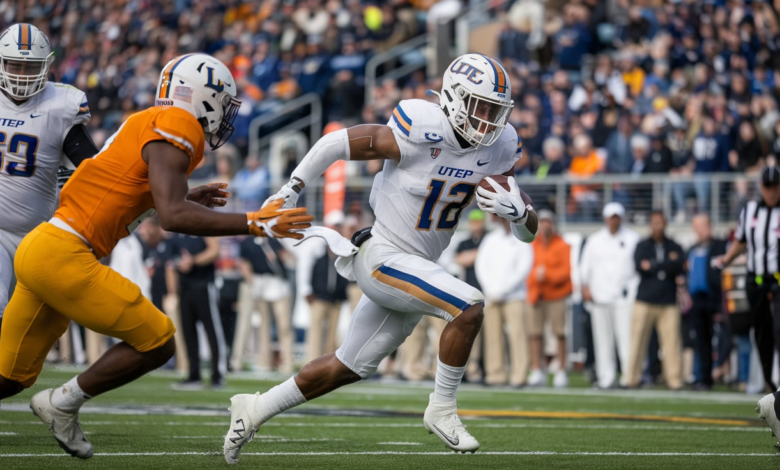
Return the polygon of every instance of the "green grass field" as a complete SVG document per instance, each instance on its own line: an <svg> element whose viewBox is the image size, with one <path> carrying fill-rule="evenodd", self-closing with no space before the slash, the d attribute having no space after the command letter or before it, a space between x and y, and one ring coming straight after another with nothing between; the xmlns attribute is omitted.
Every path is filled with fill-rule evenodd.
<svg viewBox="0 0 780 470"><path fill-rule="evenodd" d="M238 468L333 469L358 468L402 469L563 468L592 469L778 469L780 464L768 429L753 411L757 397L738 394L649 391L595 391L587 388L522 390L498 389L464 385L459 393L459 403L467 427L482 443L477 454L453 454L422 427L422 415L432 385L372 381L350 386L276 418L262 427L254 441L246 446ZM268 389L275 383L234 377L219 391L177 392L169 389L176 376L159 373L90 401L81 412L82 426L95 447L95 456L86 462L66 456L28 407L29 397L38 390L58 385L74 375L74 371L48 368L31 390L3 402L0 411L0 469L188 469L227 468L220 451L229 420L228 406L230 395Z"/></svg>

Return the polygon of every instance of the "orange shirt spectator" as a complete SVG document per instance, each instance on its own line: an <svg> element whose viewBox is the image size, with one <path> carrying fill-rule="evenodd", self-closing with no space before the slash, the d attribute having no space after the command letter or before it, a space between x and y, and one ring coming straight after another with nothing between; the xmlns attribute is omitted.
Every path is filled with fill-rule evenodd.
<svg viewBox="0 0 780 470"><path fill-rule="evenodd" d="M597 173L601 171L604 162L598 155L592 145L591 139L585 135L579 135L574 140L574 155L570 164L569 171L570 177L575 180L588 179ZM577 200L586 193L591 192L594 188L584 185L573 185L571 191L572 196Z"/></svg>
<svg viewBox="0 0 780 470"><path fill-rule="evenodd" d="M552 233L549 237L541 232L532 245L534 252L534 260L531 273L528 279L528 301L532 306L540 301L552 301L564 299L572 294L570 247L558 233Z"/></svg>

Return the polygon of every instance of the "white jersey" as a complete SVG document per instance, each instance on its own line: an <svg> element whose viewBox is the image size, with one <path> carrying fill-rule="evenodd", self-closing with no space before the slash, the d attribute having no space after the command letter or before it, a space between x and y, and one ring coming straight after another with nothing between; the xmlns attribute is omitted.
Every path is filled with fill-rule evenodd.
<svg viewBox="0 0 780 470"><path fill-rule="evenodd" d="M85 93L72 86L49 82L43 90L18 106L0 92L0 199L4 205L0 222L0 230L23 235L53 215L57 193L57 171L64 158L63 145L66 136L74 125L85 123L91 118Z"/></svg>
<svg viewBox="0 0 780 470"><path fill-rule="evenodd" d="M393 129L401 154L400 162L387 160L382 171L376 175L369 200L377 219L371 234L398 247L403 251L434 261L449 244L462 212L472 202L477 184L486 176L503 174L514 167L515 163L521 156L522 145L514 128L508 124L498 140L489 147L461 148L454 131L443 111L438 105L418 99L400 101L387 125Z"/></svg>

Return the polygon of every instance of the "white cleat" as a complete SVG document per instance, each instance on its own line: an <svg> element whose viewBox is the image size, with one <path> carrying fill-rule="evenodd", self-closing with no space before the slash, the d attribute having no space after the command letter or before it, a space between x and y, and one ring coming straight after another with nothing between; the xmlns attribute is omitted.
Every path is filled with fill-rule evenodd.
<svg viewBox="0 0 780 470"><path fill-rule="evenodd" d="M772 432L772 436L775 437L780 436L780 421L775 411L775 395L770 393L758 401L758 405L756 408L756 412L758 412L761 419L765 420ZM780 442L776 442L775 447L780 448Z"/></svg>
<svg viewBox="0 0 780 470"><path fill-rule="evenodd" d="M547 385L547 377L545 373L538 369L534 369L529 375L527 383L528 387L541 387Z"/></svg>
<svg viewBox="0 0 780 470"><path fill-rule="evenodd" d="M479 447L479 443L466 429L462 423L457 413L457 405L454 403L442 403L434 401L434 396L433 392L430 396L429 404L424 413L424 425L427 430L441 439L447 447L457 452L465 453L468 452L474 453Z"/></svg>
<svg viewBox="0 0 780 470"><path fill-rule="evenodd" d="M556 388L565 388L569 386L569 382L567 372L562 370L555 373L553 380L553 386Z"/></svg>
<svg viewBox="0 0 780 470"><path fill-rule="evenodd" d="M256 415L256 402L263 398L258 391L256 394L240 394L236 395L231 398L231 418L230 427L225 438L223 450L225 459L228 464L236 464L241 452L242 446L252 441L253 438L260 425L259 419Z"/></svg>
<svg viewBox="0 0 780 470"><path fill-rule="evenodd" d="M78 415L78 411L74 412L63 411L51 405L51 395L55 389L48 389L37 393L31 398L30 407L33 412L48 428L62 449L72 456L82 459L90 459L93 455L93 446L87 439L81 429Z"/></svg>

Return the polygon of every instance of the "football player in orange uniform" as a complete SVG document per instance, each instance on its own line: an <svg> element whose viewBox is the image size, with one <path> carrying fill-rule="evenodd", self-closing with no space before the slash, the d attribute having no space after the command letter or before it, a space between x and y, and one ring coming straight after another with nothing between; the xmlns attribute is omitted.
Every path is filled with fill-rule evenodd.
<svg viewBox="0 0 780 470"><path fill-rule="evenodd" d="M218 183L189 190L187 178L202 158L206 140L214 150L229 140L240 101L236 100L235 82L226 65L206 54L191 54L175 58L165 66L159 80L155 107L133 114L107 142L95 157L82 163L62 191L59 207L50 221L42 223L25 237L18 248L15 263L18 284L5 312L0 340L0 399L10 397L35 384L48 352L72 320L94 331L123 340L109 350L87 370L60 387L39 392L30 399L33 412L46 424L62 448L71 455L84 459L93 456L93 448L81 430L77 412L86 400L132 381L167 362L174 353L174 323L143 296L137 286L97 260L109 254L117 243L156 211L165 230L204 236L251 234L257 236L303 238L297 231L309 227L312 219L303 209L281 210L283 200L252 213L222 213L209 208L226 204L226 184Z"/></svg>

